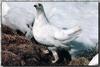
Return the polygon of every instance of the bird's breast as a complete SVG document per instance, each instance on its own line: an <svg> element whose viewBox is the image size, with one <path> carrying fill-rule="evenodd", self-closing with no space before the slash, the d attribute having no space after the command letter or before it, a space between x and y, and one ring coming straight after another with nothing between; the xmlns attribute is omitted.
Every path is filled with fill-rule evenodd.
<svg viewBox="0 0 100 67"><path fill-rule="evenodd" d="M49 37L46 36L48 35L43 27L40 27L36 26L38 27L33 27L33 35L35 39L39 42L47 40L45 39Z"/></svg>

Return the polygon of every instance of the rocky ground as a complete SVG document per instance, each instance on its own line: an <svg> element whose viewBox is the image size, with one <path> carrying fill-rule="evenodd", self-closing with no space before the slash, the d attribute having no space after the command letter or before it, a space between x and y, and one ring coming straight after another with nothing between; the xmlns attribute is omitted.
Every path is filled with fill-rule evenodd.
<svg viewBox="0 0 100 67"><path fill-rule="evenodd" d="M55 58L52 55L51 51L48 50L47 47L43 46L42 45L37 43L34 39L32 40L27 39L24 35L24 34L18 31L16 31L18 32L14 31L6 26L2 25L2 37L1 35L2 40L1 43L2 47L1 45L2 53L1 51L2 57L2 65L5 66L34 66L32 65L37 66L48 66L52 65L50 66L58 65L56 66L60 65L64 66L69 65L87 65L89 63L89 59L88 61L85 57L83 57L76 59L72 60L70 54L66 51L64 52L63 50L62 55L59 54L61 54L59 50L57 50L58 54L60 59L55 63L54 64L50 62ZM47 53L43 52L46 50L49 52ZM61 57L65 57L65 59L63 58Z"/></svg>

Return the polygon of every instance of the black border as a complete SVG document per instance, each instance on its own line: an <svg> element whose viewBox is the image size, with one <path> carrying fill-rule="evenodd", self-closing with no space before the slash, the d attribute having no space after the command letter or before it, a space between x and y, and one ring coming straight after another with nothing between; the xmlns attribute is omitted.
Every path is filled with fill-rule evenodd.
<svg viewBox="0 0 100 67"><path fill-rule="evenodd" d="M1 19L0 17L2 23L2 2L98 2L98 33L100 30L99 26L100 20L100 16L99 18L100 14L100 5L99 0L97 1L94 0L90 1L86 0L88 1L84 0L86 1L80 1L82 0L78 1L24 1L20 0L22 1L1 1L1 8L0 6L1 10ZM99 58L99 64L97 65L90 66L88 65L75 65L61 66L4 66L0 64L1 66L0 67L2 66L3 67L86 67L84 66L89 67L100 67L100 57ZM99 50L100 45L99 44L100 40L98 39L98 52L100 55L100 48ZM99 38L99 32L98 34L98 38ZM2 62L1 59L0 61ZM2 32L1 31L1 33L2 33Z"/></svg>

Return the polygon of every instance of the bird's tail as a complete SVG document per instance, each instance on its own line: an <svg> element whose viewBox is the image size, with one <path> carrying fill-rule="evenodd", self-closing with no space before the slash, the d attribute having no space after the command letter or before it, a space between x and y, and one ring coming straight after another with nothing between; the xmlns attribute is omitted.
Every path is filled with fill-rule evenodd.
<svg viewBox="0 0 100 67"><path fill-rule="evenodd" d="M75 39L80 36L81 32L81 30L80 26L77 25L73 27L65 31L64 30L64 34L68 34L64 36L67 38L65 41L62 42L66 43L66 41L69 42Z"/></svg>
<svg viewBox="0 0 100 67"><path fill-rule="evenodd" d="M68 35L74 35L72 34L76 35L74 34L80 34L81 30L80 26L79 25L75 25L75 26L66 31Z"/></svg>

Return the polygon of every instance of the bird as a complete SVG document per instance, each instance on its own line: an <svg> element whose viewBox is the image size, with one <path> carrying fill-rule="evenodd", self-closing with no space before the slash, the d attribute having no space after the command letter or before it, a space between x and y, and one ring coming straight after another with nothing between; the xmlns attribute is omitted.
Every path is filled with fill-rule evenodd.
<svg viewBox="0 0 100 67"><path fill-rule="evenodd" d="M81 31L81 29L79 25L75 25L75 26L69 29L66 29L60 28L50 23L49 19L47 18L45 13L43 5L40 3L35 4L34 6L36 9L37 14L36 15L34 23L32 30L33 35L36 41L48 47L48 49L52 51L53 55L55 55L54 58L56 59L51 62L54 63L58 60L58 58L57 54L55 50L56 50L56 48L60 47L62 49L63 48L67 48L65 49L69 48L67 44L66 46L67 43L77 38L77 36L78 38Z"/></svg>

